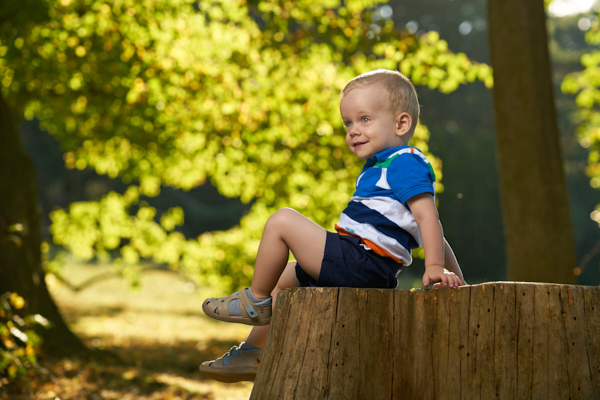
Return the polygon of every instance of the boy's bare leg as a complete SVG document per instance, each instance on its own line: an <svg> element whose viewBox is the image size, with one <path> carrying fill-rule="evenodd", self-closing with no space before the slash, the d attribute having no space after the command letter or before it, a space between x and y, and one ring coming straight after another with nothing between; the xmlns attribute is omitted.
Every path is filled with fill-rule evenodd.
<svg viewBox="0 0 600 400"><path fill-rule="evenodd" d="M257 348L264 349L269 328L269 324L264 326L254 326L250 332L247 338L244 342Z"/></svg>
<svg viewBox="0 0 600 400"><path fill-rule="evenodd" d="M290 249L305 272L315 279L318 279L324 253L327 231L321 227L293 209L284 208L279 210L267 221L259 247L251 288L253 295L257 298L267 298L271 295L287 264Z"/></svg>
<svg viewBox="0 0 600 400"><path fill-rule="evenodd" d="M297 280L295 269L296 265L296 261L288 262L275 288L271 294L273 298L273 306L275 306L277 295L283 289L300 286L300 282ZM254 326L250 332L245 342L253 346L263 349L266 341L269 325L264 326Z"/></svg>
<svg viewBox="0 0 600 400"><path fill-rule="evenodd" d="M325 246L327 232L319 226L292 209L281 209L270 218L265 227L257 255L257 259L251 289L255 298L266 298L272 295L273 307L279 291L291 287L296 287L300 285L295 272L296 262L288 262L289 250L293 253L305 272L315 279L319 277ZM204 362L200 367L200 371L210 378L225 382L235 382L243 380L251 380L255 377L259 362L261 351L255 348L263 349L266 341L269 326L254 326L245 342L217 360Z"/></svg>

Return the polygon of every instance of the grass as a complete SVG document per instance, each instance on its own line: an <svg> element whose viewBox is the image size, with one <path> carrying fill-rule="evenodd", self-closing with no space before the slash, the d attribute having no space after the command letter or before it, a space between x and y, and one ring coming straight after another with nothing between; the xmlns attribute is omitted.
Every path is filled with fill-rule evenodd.
<svg viewBox="0 0 600 400"><path fill-rule="evenodd" d="M175 274L164 271L153 271L143 274L139 289L132 289L125 280L115 278L100 282L80 292L73 292L50 275L47 280L48 286L65 319L71 328L88 346L111 351L122 359L122 363L87 362L75 359L43 359L39 362L50 371L47 375L31 382L18 393L11 394L7 397L0 393L0 399L94 399L150 399L173 400L206 399L248 399L252 388L252 382L225 384L208 379L199 372L198 367L201 362L219 357L232 346L245 339L250 327L244 325L228 324L207 318L200 308L203 300L216 294L207 289L199 289ZM75 284L107 270L109 266L66 266L63 275Z"/></svg>

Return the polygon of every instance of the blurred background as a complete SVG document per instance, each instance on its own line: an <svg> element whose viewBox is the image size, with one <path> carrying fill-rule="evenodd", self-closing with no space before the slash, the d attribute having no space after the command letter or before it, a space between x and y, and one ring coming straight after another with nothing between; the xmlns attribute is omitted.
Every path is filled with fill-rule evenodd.
<svg viewBox="0 0 600 400"><path fill-rule="evenodd" d="M89 349L110 350L121 359L117 363L72 357L42 355L32 325L44 325L44 318L16 316L31 297L8 293L0 299L0 399L67 399L92 398L205 399L248 398L252 383L225 385L205 379L197 370L199 362L216 358L245 338L249 329L208 320L200 311L199 301L249 284L264 222L280 207L293 207L330 231L352 194L355 179L363 164L347 150L338 110L340 89L352 77L375 68L399 69L415 82L422 106L420 123L412 144L424 150L442 181L437 195L442 224L469 284L506 279L506 259L499 191L487 21L485 0L352 0L348 1L186 0L10 0L0 8L0 73L2 96L13 114L21 141L34 166L41 223L41 262L49 289L68 326ZM600 285L600 125L598 83L600 59L600 2L591 0L546 0L555 100L577 252L575 275L581 285ZM400 288L421 287L422 253L416 250L416 260L400 274ZM23 224L15 220L8 228L8 240L20 249ZM0 264L9 274L26 267ZM21 384L10 388L9 378Z"/></svg>
<svg viewBox="0 0 600 400"><path fill-rule="evenodd" d="M494 132L494 120L490 89L478 82L461 86L451 93L444 93L426 86L417 86L422 106L422 122L431 132L429 151L442 161L444 191L438 195L440 213L445 232L469 281L476 282L505 279L505 261L502 219L499 201ZM550 4L548 26L555 90L565 168L575 232L580 284L600 285L600 254L595 246L600 238L598 224L590 216L599 200L598 191L590 186L590 178L586 174L588 149L580 145L574 113L578 110L574 96L561 92L560 85L567 74L582 70L581 56L598 47L585 41L585 33L598 23L597 12L598 4L591 1L556 1ZM57 208L67 208L73 202L94 201L111 191L124 192L127 186L121 179L114 179L90 169L66 168L65 153L56 139L46 131L39 129L39 120L35 119L21 124L20 132L27 151L35 163L43 222L43 239L54 248L50 227L50 213ZM471 60L489 64L489 55L486 18L486 2L482 0L405 0L376 6L376 17L393 21L395 27L419 35L436 30L452 52L464 52ZM142 196L141 200L156 209L156 219L174 205L182 208L186 221L175 229L188 237L197 237L205 232L227 230L239 224L253 203L234 197L224 197L208 180L202 185L185 191L164 186L156 197ZM407 285L412 285L420 268L418 259L412 267L404 270L410 275Z"/></svg>

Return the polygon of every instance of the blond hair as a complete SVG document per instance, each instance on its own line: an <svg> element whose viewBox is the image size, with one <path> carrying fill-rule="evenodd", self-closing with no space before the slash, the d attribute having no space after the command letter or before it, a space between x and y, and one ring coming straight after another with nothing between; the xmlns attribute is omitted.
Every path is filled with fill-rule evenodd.
<svg viewBox="0 0 600 400"><path fill-rule="evenodd" d="M413 131L419 119L419 105L416 91L411 81L404 75L397 71L382 69L378 69L360 75L349 81L344 87L341 92L342 99L352 90L371 84L378 84L386 90L388 94L388 99L384 103L389 112L396 116L403 112L407 112L411 117L413 121Z"/></svg>

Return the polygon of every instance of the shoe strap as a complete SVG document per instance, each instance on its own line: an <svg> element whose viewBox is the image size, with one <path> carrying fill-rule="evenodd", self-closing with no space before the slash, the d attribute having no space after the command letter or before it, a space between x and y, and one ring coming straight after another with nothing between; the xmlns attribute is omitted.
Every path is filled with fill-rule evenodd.
<svg viewBox="0 0 600 400"><path fill-rule="evenodd" d="M258 313L256 311L254 307L254 303L250 300L246 292L249 288L244 288L239 292L239 296L242 307L240 309L245 310L249 317L255 319L258 317Z"/></svg>

